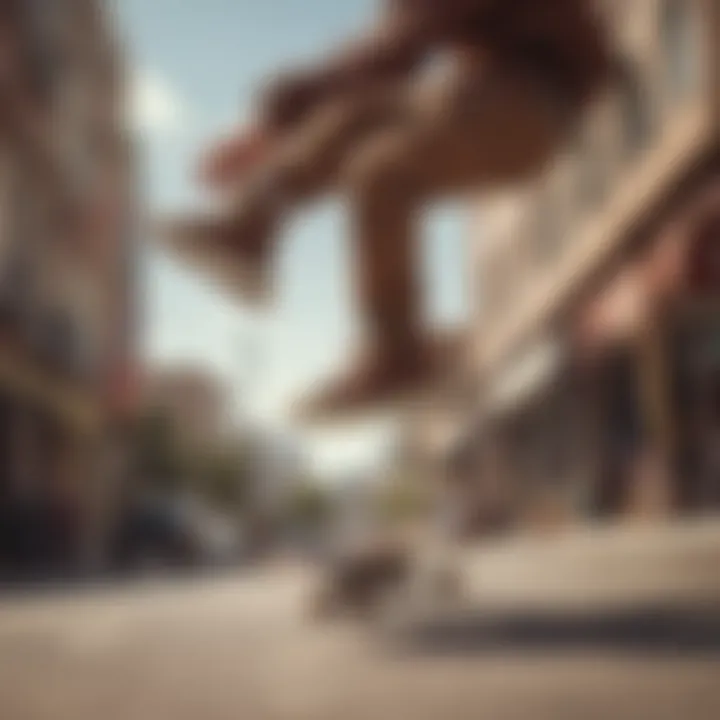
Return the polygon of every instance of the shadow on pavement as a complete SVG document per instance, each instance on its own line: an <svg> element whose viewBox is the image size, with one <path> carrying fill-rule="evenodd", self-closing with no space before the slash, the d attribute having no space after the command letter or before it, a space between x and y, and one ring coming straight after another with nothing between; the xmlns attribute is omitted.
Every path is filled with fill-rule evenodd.
<svg viewBox="0 0 720 720"><path fill-rule="evenodd" d="M501 650L520 651L558 651L567 650L614 651L653 654L720 656L720 607L709 610L646 607L620 611L564 614L525 613L504 617L495 612L492 616L478 612L457 617L426 622L403 633L396 648L410 653L455 655L474 654Z"/></svg>

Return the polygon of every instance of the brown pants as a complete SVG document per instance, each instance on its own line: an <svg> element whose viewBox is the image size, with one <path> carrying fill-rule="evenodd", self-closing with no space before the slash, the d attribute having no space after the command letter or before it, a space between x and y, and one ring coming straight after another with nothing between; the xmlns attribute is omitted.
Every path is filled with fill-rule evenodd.
<svg viewBox="0 0 720 720"><path fill-rule="evenodd" d="M355 283L370 341L389 351L411 344L419 335L421 307L415 229L419 212L427 201L449 194L515 183L539 171L564 128L568 112L549 85L527 73L489 73L466 66L434 83L420 81L399 86L378 88L322 105L288 137L271 166L275 200L291 205L336 189L348 197L353 238Z"/></svg>

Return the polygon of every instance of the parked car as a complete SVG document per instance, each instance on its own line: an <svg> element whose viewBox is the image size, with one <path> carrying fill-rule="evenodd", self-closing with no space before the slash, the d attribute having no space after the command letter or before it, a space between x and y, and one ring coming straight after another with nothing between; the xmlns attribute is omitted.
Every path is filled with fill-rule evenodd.
<svg viewBox="0 0 720 720"><path fill-rule="evenodd" d="M133 502L124 512L117 527L113 544L113 560L116 567L122 570L136 570L151 566L186 568L195 566L200 562L202 555L201 542L194 527L177 503L155 499L145 499Z"/></svg>
<svg viewBox="0 0 720 720"><path fill-rule="evenodd" d="M187 509L188 520L194 528L200 543L200 548L203 562L208 565L215 566L230 566L241 560L246 554L248 544L243 529L236 519L227 516L219 512L198 505Z"/></svg>
<svg viewBox="0 0 720 720"><path fill-rule="evenodd" d="M209 508L197 499L186 497L146 497L131 504L123 514L115 535L113 546L114 565L119 569L131 571L149 567L191 568L229 566L241 560L244 555L246 541L237 521Z"/></svg>

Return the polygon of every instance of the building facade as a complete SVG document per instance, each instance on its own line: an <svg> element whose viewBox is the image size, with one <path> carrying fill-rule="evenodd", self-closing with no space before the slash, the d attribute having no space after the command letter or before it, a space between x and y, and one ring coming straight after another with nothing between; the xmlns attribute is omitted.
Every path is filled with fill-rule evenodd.
<svg viewBox="0 0 720 720"><path fill-rule="evenodd" d="M131 400L129 378L134 356L135 320L132 299L134 295L136 201L132 143L125 126L125 93L122 57L106 4L92 0L17 0L2 3L0 10L0 87L2 111L0 162L0 512L1 516L0 565L24 569L66 566L98 554L111 503L111 484L118 465L111 461L119 410Z"/></svg>
<svg viewBox="0 0 720 720"><path fill-rule="evenodd" d="M720 137L720 5L712 0L605 0L599 4L614 41L621 69L611 87L588 112L539 180L509 196L484 198L473 210L473 240L477 309L473 333L474 363L482 390L477 399L483 421L484 460L473 471L481 482L499 478L514 495L516 514L539 520L577 515L660 514L718 507L720 479L717 451L720 373L720 280L715 215L720 213L718 148Z"/></svg>

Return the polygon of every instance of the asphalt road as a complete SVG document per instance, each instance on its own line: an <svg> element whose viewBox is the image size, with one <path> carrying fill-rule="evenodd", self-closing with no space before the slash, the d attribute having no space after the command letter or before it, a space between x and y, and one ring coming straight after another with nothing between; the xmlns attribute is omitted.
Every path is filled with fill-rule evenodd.
<svg viewBox="0 0 720 720"><path fill-rule="evenodd" d="M717 720L720 716L720 630L714 625L693 624L667 615L624 616L584 618L562 611L550 616L546 606L518 603L507 618L477 606L475 615L458 613L450 623L436 623L421 642L393 644L385 636L346 622L319 626L303 613L312 578L304 570L278 567L248 576L69 593L32 598L6 598L0 605L0 719L5 720L223 720L360 720L502 720L506 719L549 720ZM501 562L495 555L489 565L499 578Z"/></svg>

